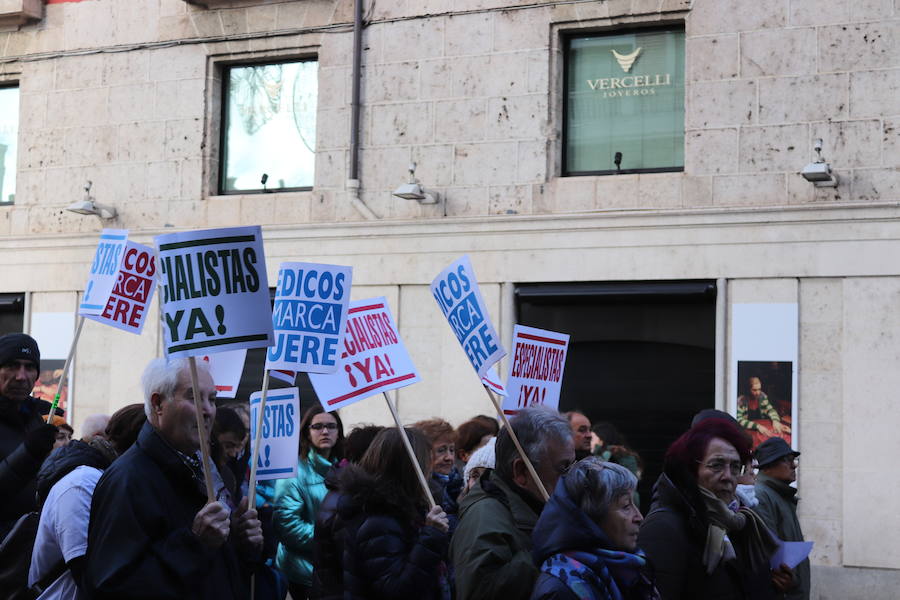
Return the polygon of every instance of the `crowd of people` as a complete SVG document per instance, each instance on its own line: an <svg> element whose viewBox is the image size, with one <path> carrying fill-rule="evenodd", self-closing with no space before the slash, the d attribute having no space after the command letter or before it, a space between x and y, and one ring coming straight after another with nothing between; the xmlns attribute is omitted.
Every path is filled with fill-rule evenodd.
<svg viewBox="0 0 900 600"><path fill-rule="evenodd" d="M244 404L217 407L212 377L201 362L195 391L187 360L152 360L142 375L144 400L85 426L82 438L56 446L59 427L41 416L49 408L29 396L41 363L38 345L24 333L0 337L0 552L3 561L30 515L34 527L27 572L14 591L13 566L0 564L0 585L10 598L285 599L342 598L679 600L809 598L809 561L792 568L771 561L780 543L804 538L796 514L796 452L778 436L752 449L749 437L733 417L717 410L704 410L668 449L647 516L641 515L636 489L644 464L612 424L592 422L582 411L562 414L543 405L523 409L504 427L482 414L456 427L437 417L404 428L364 425L346 433L339 415L310 405L301 416L297 476L249 485L249 412ZM213 489L208 488L200 448L209 439ZM426 478L427 491L412 464L413 457Z"/></svg>

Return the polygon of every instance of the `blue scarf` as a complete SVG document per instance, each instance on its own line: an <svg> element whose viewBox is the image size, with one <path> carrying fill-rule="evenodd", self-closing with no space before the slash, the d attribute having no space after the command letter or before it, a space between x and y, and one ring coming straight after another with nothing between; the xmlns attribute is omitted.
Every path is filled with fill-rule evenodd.
<svg viewBox="0 0 900 600"><path fill-rule="evenodd" d="M618 551L597 549L591 552L579 551L572 551L551 555L541 566L541 571L560 579L580 600L624 600L623 591L627 592L635 587L643 593L639 596L651 600L659 597L654 588L642 573L646 563L646 558L640 550L634 554Z"/></svg>

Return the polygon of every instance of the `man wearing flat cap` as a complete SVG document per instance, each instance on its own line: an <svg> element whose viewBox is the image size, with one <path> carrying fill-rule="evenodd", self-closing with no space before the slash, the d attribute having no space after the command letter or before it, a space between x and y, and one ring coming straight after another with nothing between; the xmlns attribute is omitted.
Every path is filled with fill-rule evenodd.
<svg viewBox="0 0 900 600"><path fill-rule="evenodd" d="M772 437L761 443L753 454L759 466L759 474L754 488L759 503L754 509L774 534L782 540L796 542L803 541L803 535L796 512L797 502L797 490L789 485L796 480L797 458L801 453L793 450L781 437ZM784 594L784 598L791 600L808 600L810 593L810 565L808 557L794 569L796 586Z"/></svg>
<svg viewBox="0 0 900 600"><path fill-rule="evenodd" d="M36 510L35 491L35 478L42 463L52 449L57 428L47 424L42 419L39 401L30 396L39 372L40 362L40 352L36 341L26 334L16 333L0 336L0 540L4 537L19 518L25 513Z"/></svg>

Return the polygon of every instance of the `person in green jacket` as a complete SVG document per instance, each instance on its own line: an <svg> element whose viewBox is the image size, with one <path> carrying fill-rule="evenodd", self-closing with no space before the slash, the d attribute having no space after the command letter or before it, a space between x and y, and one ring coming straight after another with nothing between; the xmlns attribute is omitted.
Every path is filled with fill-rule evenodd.
<svg viewBox="0 0 900 600"><path fill-rule="evenodd" d="M796 496L797 490L789 485L796 480L797 460L801 452L794 451L781 437L772 437L761 443L757 448L754 455L760 467L755 486L755 494L759 504L753 508L777 537L784 541L805 541L796 512L798 500ZM787 600L808 600L810 596L810 565L808 557L794 569L794 587L781 596Z"/></svg>
<svg viewBox="0 0 900 600"><path fill-rule="evenodd" d="M291 597L295 600L301 600L307 598L312 581L314 546L314 535L316 516L320 505L327 492L325 478L333 463L342 458L344 437L342 423L337 413L328 413L317 403L305 412L300 424L299 458L296 477L277 480L275 488L273 522L276 535L279 541L276 557L276 565L288 578Z"/></svg>

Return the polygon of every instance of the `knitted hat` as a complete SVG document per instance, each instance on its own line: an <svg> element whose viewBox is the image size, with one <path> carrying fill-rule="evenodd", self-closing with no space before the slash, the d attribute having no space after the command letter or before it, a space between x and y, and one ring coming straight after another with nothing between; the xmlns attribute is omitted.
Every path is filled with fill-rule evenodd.
<svg viewBox="0 0 900 600"><path fill-rule="evenodd" d="M36 368L40 370L40 351L37 342L29 335L22 333L13 333L0 337L0 365L6 364L13 360L20 359L29 360L35 363Z"/></svg>
<svg viewBox="0 0 900 600"><path fill-rule="evenodd" d="M471 456L464 469L464 482L468 481L471 471L475 468L479 467L493 469L495 466L495 449L496 437L492 437L485 445L475 451Z"/></svg>

